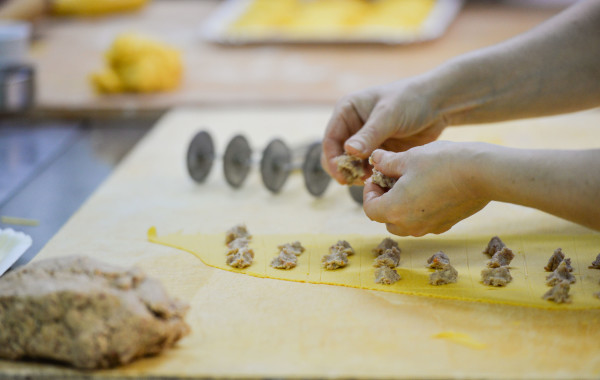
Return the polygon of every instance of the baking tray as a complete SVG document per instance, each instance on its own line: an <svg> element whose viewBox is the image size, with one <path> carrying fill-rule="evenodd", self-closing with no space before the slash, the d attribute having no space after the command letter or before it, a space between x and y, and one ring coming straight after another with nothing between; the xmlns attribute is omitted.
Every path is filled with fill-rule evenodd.
<svg viewBox="0 0 600 380"><path fill-rule="evenodd" d="M211 42L234 45L251 44L286 43L363 43L400 44L419 42L435 39L443 35L462 7L464 0L439 0L435 1L426 17L417 27L407 27L400 25L391 26L365 25L358 25L340 30L333 29L325 31L317 32L305 26L304 31L290 30L286 27L266 27L259 31L241 28L235 31L232 27L235 23L257 0L225 0L201 27L200 32L202 37Z"/></svg>

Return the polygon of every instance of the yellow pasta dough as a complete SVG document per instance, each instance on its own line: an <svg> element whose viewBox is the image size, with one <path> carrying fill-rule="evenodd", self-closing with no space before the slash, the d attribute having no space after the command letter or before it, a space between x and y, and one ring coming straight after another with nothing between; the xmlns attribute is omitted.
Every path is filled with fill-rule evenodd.
<svg viewBox="0 0 600 380"><path fill-rule="evenodd" d="M148 232L149 241L187 251L195 255L207 265L221 269L257 277L309 283L335 285L412 295L553 309L600 309L600 300L593 295L600 290L600 271L587 268L600 247L600 235L595 234L576 236L547 235L541 236L502 236L503 241L516 253L510 266L513 281L503 288L490 287L482 284L480 274L490 257L481 253L489 240L489 236L455 238L431 237L397 239L402 252L401 260L397 270L402 279L392 285L382 285L374 283L373 250L382 240L381 236L310 234L298 234L256 235L252 238L255 257L252 265L244 269L237 269L226 266L224 255L224 234L188 234L176 233L158 236L153 226ZM570 254L577 282L571 286L572 304L558 304L545 300L541 297L548 289L544 267L550 254L559 246ZM444 250L459 274L457 282L440 287L429 285L429 277L433 270L426 267L427 259L438 250ZM298 258L298 267L287 271L272 268L269 264L282 241L292 241L299 240L307 250ZM322 269L321 257L328 252L331 241L347 240L355 250L356 254L349 257L349 263L346 267L335 270Z"/></svg>

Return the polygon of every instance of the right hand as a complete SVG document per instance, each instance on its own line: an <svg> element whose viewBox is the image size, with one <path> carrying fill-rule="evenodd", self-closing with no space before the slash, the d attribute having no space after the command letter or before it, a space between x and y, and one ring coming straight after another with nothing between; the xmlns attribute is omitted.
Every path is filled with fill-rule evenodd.
<svg viewBox="0 0 600 380"><path fill-rule="evenodd" d="M347 96L338 101L333 114L328 124L323 141L323 151L321 162L324 169L341 184L345 184L344 178L338 173L335 158L345 152L352 155L365 159L377 148L395 152L402 152L416 146L424 145L437 139L447 124L436 108L431 88L420 77L416 77L364 90Z"/></svg>

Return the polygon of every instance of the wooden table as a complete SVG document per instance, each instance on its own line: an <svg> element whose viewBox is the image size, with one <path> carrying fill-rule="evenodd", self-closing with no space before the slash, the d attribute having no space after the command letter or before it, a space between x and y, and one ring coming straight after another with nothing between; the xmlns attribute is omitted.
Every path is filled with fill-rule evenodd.
<svg viewBox="0 0 600 380"><path fill-rule="evenodd" d="M218 163L204 185L194 184L186 173L184 162L186 147L199 126L206 126L215 135L217 151L222 153L227 140L243 129L255 148L262 148L270 138L280 135L289 143L320 135L331 112L331 107L232 107L219 109L181 109L167 114L126 159L116 171L40 253L35 260L73 254L89 255L114 264L129 266L135 264L162 281L170 293L192 304L188 317L193 333L159 357L147 358L111 371L81 372L50 364L0 361L0 377L25 378L110 378L117 377L168 378L240 377L249 378L456 378L597 378L600 374L600 310L559 311L412 296L336 286L297 283L252 277L208 267L189 253L147 242L146 229L155 224L160 235L177 231L218 233L243 220L255 234L278 233L385 234L385 226L369 221L342 186L332 184L322 199L314 199L303 189L300 175L292 176L279 195L271 195L262 185L255 169L242 189L236 190L227 187ZM565 116L449 129L444 132L443 139L485 141L514 147L553 148L598 148L600 112L595 110ZM492 203L479 213L462 222L443 235L416 239L411 243L442 247L458 236L527 235L570 235L573 241L581 234L598 234L584 228L540 212L515 205ZM462 331L488 347L479 351L431 336L442 331Z"/></svg>
<svg viewBox="0 0 600 380"><path fill-rule="evenodd" d="M529 8L504 4L500 2L468 3L442 38L431 42L402 46L368 45L285 45L221 46L205 42L199 35L199 27L220 2L208 1L156 0L140 12L99 18L61 19L47 19L40 25L39 32L41 36L32 53L37 70L37 103L40 111L66 114L102 116L107 114L136 115L143 113L157 114L176 106L187 106L256 103L279 104L316 103L333 104L339 97L356 90L424 72L459 54L496 43L530 29L558 12L556 8ZM135 31L153 35L178 47L183 51L186 69L182 86L176 92L163 94L100 96L94 93L87 79L89 73L103 66L103 54L117 34L125 31Z"/></svg>

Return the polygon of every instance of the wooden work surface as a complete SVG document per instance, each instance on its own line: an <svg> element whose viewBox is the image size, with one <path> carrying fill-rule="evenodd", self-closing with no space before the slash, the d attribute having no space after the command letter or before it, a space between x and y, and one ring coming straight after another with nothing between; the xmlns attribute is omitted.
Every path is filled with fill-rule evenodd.
<svg viewBox="0 0 600 380"><path fill-rule="evenodd" d="M220 46L203 41L199 34L200 26L220 2L208 1L154 0L141 12L98 18L50 18L41 23L39 29L40 38L33 50L33 60L37 69L37 102L39 110L68 114L101 116L111 114L133 115L145 112L158 113L178 106L253 103L322 103L330 105L343 95L356 90L424 72L459 54L499 42L530 29L558 12L557 8L535 9L491 2L468 3L443 37L436 41L404 46L369 45L295 45ZM117 34L128 31L135 31L155 36L182 49L185 63L185 73L182 86L173 93L142 95L123 95L103 96L95 94L88 80L88 74L104 66L103 54Z"/></svg>
<svg viewBox="0 0 600 380"><path fill-rule="evenodd" d="M75 254L89 255L111 263L127 266L135 264L162 281L170 293L192 304L187 318L193 333L159 357L147 358L111 371L79 372L56 365L0 361L0 375L62 378L66 375L97 378L123 376L184 378L225 376L273 378L281 377L424 378L597 378L600 374L600 310L558 311L411 296L335 286L297 283L252 277L208 267L192 254L147 242L146 233L150 226L156 226L160 235L174 231L219 233L244 220L254 234L276 233L385 234L384 226L366 219L361 208L351 200L345 187L332 183L322 199L312 199L302 186L301 176L294 174L279 195L271 195L262 185L255 169L241 190L227 188L218 161L205 185L194 184L185 172L184 157L189 142L200 126L206 126L214 135L218 152L222 153L227 140L242 129L256 149L277 135L292 143L320 136L331 111L328 107L296 108L228 108L216 110L180 109L167 114L112 175L40 253L36 259ZM450 129L442 137L453 140L479 140L516 147L597 148L600 140L600 110L557 117ZM495 202L443 235L419 238L442 250L446 241L456 236L529 235L576 235L597 233L532 209ZM431 336L444 331L464 332L488 347L479 351Z"/></svg>

